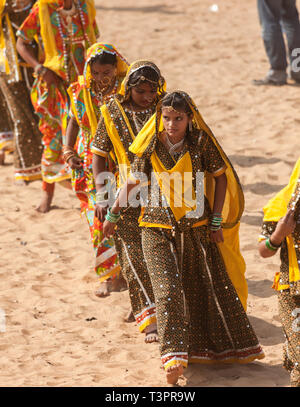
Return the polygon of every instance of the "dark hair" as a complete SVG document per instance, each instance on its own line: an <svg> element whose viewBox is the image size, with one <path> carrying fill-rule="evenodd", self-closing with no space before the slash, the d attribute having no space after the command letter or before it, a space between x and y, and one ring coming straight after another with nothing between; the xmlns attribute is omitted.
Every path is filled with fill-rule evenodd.
<svg viewBox="0 0 300 407"><path fill-rule="evenodd" d="M135 86L141 83L146 83L144 82L150 81L150 83L155 82L158 87L159 83L160 76L159 74L155 69L150 66L145 66L132 73L129 78L128 83L128 87L130 88ZM145 79L146 80L141 80L142 75Z"/></svg>
<svg viewBox="0 0 300 407"><path fill-rule="evenodd" d="M90 62L90 66L91 65L96 62L102 65L108 64L111 65L117 65L117 58L115 54L109 53L104 51L99 55L97 55L91 58Z"/></svg>
<svg viewBox="0 0 300 407"><path fill-rule="evenodd" d="M162 107L166 107L171 106L176 110L182 111L188 115L192 115L192 111L188 103L184 97L183 95L178 92L174 92L167 94L162 100Z"/></svg>

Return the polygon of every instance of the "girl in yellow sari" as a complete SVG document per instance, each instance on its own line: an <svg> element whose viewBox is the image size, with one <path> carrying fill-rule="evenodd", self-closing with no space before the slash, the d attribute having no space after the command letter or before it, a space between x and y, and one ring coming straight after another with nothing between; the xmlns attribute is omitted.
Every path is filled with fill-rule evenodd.
<svg viewBox="0 0 300 407"><path fill-rule="evenodd" d="M261 235L260 236L259 252L262 257L267 258L275 255L280 247L280 258L281 260L280 271L275 274L273 287L277 292L278 297L279 313L286 341L283 350L283 366L290 372L291 384L292 387L300 387L300 248L300 158L294 168L288 185L273 198L268 203L264 208L264 216Z"/></svg>
<svg viewBox="0 0 300 407"><path fill-rule="evenodd" d="M71 103L71 107L66 135L66 144L64 148L64 154L65 160L72 169L72 183L73 189L80 201L81 209L88 222L96 256L95 267L96 274L100 277L100 287L95 294L100 297L108 295L110 291L120 290L126 284L121 275L117 256L114 246L113 238L104 240L102 230L102 224L94 214L96 199L96 191L92 171L92 157L91 146L100 116L100 108L104 103L108 103L121 88L121 84L127 71L128 63L111 44L96 43L88 49L86 62L83 75L79 77L77 82L73 83L68 90Z"/></svg>
<svg viewBox="0 0 300 407"><path fill-rule="evenodd" d="M136 155L131 171L130 177L110 211L113 219L107 219L104 225L104 233L110 235L114 229L121 201L125 201L136 185L147 186L146 179L151 184L139 221L142 231L143 251L154 292L161 357L168 383L176 384L185 367L190 363L246 363L263 358L264 354L245 312L247 288L244 276L244 262L239 250L238 227L244 204L243 195L238 178L228 158L205 123L191 98L184 92L178 91L167 95L158 104L154 115L143 128L130 147L130 151Z"/></svg>
<svg viewBox="0 0 300 407"><path fill-rule="evenodd" d="M122 84L120 92L109 104L101 106L101 115L97 131L95 135L92 148L93 156L93 172L97 191L95 212L102 223L105 219L107 201L102 176L105 171L105 162L110 153L114 154L118 170L117 183L119 188L123 185L127 178L134 155L129 152L129 148L135 137L154 112L156 104L164 92L165 82L157 66L149 61L142 60L134 62L129 68ZM140 212L140 207L129 207L123 215L118 225L115 243L123 273L128 285L132 311L140 331L146 334L145 342L157 341L156 320L154 299L150 280L144 260L141 239L141 231L138 225L138 219Z"/></svg>

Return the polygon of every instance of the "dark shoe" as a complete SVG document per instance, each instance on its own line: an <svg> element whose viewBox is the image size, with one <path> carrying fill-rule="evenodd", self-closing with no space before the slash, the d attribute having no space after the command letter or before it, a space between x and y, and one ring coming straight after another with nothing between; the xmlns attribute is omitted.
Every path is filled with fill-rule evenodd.
<svg viewBox="0 0 300 407"><path fill-rule="evenodd" d="M274 80L268 77L261 80L254 80L253 79L252 84L258 86L266 85L277 86L281 86L287 84L287 82L285 81L280 81Z"/></svg>

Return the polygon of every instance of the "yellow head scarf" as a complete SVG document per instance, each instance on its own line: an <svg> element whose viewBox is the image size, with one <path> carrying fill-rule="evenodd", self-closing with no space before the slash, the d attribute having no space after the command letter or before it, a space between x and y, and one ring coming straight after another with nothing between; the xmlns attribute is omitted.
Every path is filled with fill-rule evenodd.
<svg viewBox="0 0 300 407"><path fill-rule="evenodd" d="M163 78L159 69L155 64L147 60L136 60L128 67L126 75L122 83L121 88L119 92L120 97L120 101L122 101L126 100L129 96L129 88L128 83L132 74L137 71L144 67L149 67L153 69L153 70L157 72L159 78L158 85L159 89L158 90L158 96L161 97L165 93L166 89L166 83L164 78Z"/></svg>
<svg viewBox="0 0 300 407"><path fill-rule="evenodd" d="M184 92L180 91L175 92L181 94L188 104L193 114L193 128L205 131L216 146L223 159L226 164L227 168L225 173L227 178L227 190L222 214L223 218L223 228L230 228L236 225L240 219L244 209L244 195L239 180L235 171L227 156L209 128L206 124L192 99ZM157 105L156 112L140 132L130 147L130 151L140 157L141 157L154 139L158 137L159 132L163 130L162 115L161 109L162 105L162 100ZM205 177L205 187L206 195L212 208L214 198L214 183L213 176L207 173Z"/></svg>
<svg viewBox="0 0 300 407"><path fill-rule="evenodd" d="M55 6L60 7L62 2L61 0L38 0L39 10L39 15L41 30L41 35L45 52L45 61L43 65L57 73L59 75L61 70L63 69L63 60L60 59L57 51L55 39L51 24L50 15L48 7L51 6ZM94 0L84 0L87 6L88 16L88 20L89 22L86 31L90 44L94 44L96 42L96 38L93 26L96 14Z"/></svg>
<svg viewBox="0 0 300 407"><path fill-rule="evenodd" d="M109 53L116 56L117 62L117 77L125 77L129 65L125 58L119 53L113 45L109 44L99 43L94 43L87 51L87 56L84 69L84 72L82 76L79 76L79 80L80 84L84 85L85 87L90 88L92 78L90 62L94 57L99 56L104 52Z"/></svg>
<svg viewBox="0 0 300 407"><path fill-rule="evenodd" d="M292 172L288 185L279 192L276 196L271 199L263 209L264 213L264 222L278 222L281 218L285 216L288 207L293 199L293 195L295 192L298 181L300 177L300 158L299 158ZM288 251L289 271L289 283L294 283L300 280L300 271L296 253L295 248L295 243L292 234L286 237ZM288 286L283 286L279 284L280 273L276 273L273 287L277 290L286 289L291 287Z"/></svg>
<svg viewBox="0 0 300 407"><path fill-rule="evenodd" d="M205 131L216 146L224 161L227 167L225 172L227 179L227 187L224 205L222 212L223 221L222 225L223 229L224 242L218 244L225 263L226 269L244 307L246 309L248 289L246 280L244 275L245 271L245 263L239 248L239 221L244 209L244 195L237 175L229 159L216 139L210 129L206 124L192 99L184 92L180 91L175 92L181 94L188 104L193 114L193 128ZM130 151L140 157L147 151L151 156L151 161L155 172L155 167L160 168L154 151L151 150L155 140L163 129L162 114L162 101L160 101L156 108L156 112L139 133L130 147ZM205 173L205 194L209 202L211 209L213 206L215 189L214 186L215 183L214 178L211 174ZM183 168L183 171L187 172L187 168ZM175 169L180 172L180 167Z"/></svg>
<svg viewBox="0 0 300 407"><path fill-rule="evenodd" d="M84 70L84 74L78 77L78 82L83 92L84 103L91 128L91 134L94 135L97 129L97 119L92 104L91 95L89 91L91 84L92 77L90 63L92 58L102 54L104 52L110 53L116 55L117 61L117 76L123 78L127 72L128 64L126 60L111 44L96 43L87 50L87 56ZM76 115L76 111L75 101L73 96L72 85L68 90L73 108ZM79 120L77 117L77 123Z"/></svg>

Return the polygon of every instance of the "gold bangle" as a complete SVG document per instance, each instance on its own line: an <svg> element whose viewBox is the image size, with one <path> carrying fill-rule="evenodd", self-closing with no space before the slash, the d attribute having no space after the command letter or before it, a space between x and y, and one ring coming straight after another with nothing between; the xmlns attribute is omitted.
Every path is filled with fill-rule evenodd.
<svg viewBox="0 0 300 407"><path fill-rule="evenodd" d="M71 151L64 153L63 156L65 162L68 163L68 162L72 157L76 157L76 153L74 151Z"/></svg>

